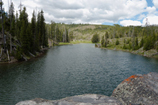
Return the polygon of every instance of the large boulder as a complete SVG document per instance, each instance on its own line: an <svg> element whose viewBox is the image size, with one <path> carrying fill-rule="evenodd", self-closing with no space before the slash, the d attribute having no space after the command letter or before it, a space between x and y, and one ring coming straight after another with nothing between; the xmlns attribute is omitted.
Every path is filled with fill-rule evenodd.
<svg viewBox="0 0 158 105"><path fill-rule="evenodd" d="M17 103L16 105L122 105L120 101L116 100L114 97L110 97L101 95L91 94L85 94L87 95L82 95L70 97L59 100L48 100L37 98L33 100L30 100Z"/></svg>
<svg viewBox="0 0 158 105"><path fill-rule="evenodd" d="M130 77L126 79L120 84L117 87L113 92L112 97L114 97L121 101L122 103L126 105L126 104L131 105L129 104L146 105L158 105L158 73L150 73L146 75L133 75Z"/></svg>

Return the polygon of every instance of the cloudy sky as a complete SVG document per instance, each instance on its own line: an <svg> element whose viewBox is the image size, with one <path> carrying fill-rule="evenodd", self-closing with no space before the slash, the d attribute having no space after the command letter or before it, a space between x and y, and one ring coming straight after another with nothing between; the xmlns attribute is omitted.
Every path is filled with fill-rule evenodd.
<svg viewBox="0 0 158 105"><path fill-rule="evenodd" d="M43 9L45 17L46 22L48 23L52 20L56 22L63 23L79 23L100 24L104 24L108 25L119 24L124 26L133 25L143 25L146 23L146 19L148 19L150 25L157 24L158 24L158 0L21 0L22 4L27 8L27 12L29 15L29 20L32 16L33 9L37 11ZM15 8L15 10L19 10L18 5L20 4L20 0L12 0L14 4ZM4 3L4 7L7 12L8 9L8 0L2 0Z"/></svg>

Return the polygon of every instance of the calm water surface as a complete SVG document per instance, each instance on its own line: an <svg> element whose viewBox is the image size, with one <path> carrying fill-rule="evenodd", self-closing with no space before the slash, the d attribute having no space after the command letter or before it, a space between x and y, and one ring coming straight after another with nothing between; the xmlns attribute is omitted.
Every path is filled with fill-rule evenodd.
<svg viewBox="0 0 158 105"><path fill-rule="evenodd" d="M36 98L40 98L51 99L53 100L75 95L87 94L87 93L107 95L110 96L119 83L130 76L136 74L145 74L151 72L158 72L158 59L149 58L120 51L105 50L103 49L95 48L93 44L77 44L75 45L59 46L50 49L44 56L31 61L13 64L6 64L0 65L0 105L13 105L18 102L23 100L27 100Z"/></svg>

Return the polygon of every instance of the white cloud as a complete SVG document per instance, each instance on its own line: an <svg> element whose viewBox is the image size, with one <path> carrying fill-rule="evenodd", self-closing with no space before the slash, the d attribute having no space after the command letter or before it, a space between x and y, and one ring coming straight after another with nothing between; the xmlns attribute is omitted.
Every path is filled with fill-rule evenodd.
<svg viewBox="0 0 158 105"><path fill-rule="evenodd" d="M140 21L127 20L124 20L120 22L121 25L126 26L141 26L142 25Z"/></svg>
<svg viewBox="0 0 158 105"><path fill-rule="evenodd" d="M153 4L154 4L157 9L158 7L158 0L153 0Z"/></svg>
<svg viewBox="0 0 158 105"><path fill-rule="evenodd" d="M49 0L45 1L41 0L22 0L22 2L27 9L27 11L30 17L28 18L32 17L32 11L36 9L37 6L38 10L42 9L44 10L45 18L46 21L49 22L52 20L56 22L75 23L98 23L100 24L106 22L110 22L114 23L121 19L129 19L146 11L152 11L155 9L153 8L147 8L147 4L146 0ZM18 10L18 7L20 0L13 0L13 1L15 5L15 9ZM7 8L7 0L3 0L5 4L5 6L3 7Z"/></svg>
<svg viewBox="0 0 158 105"><path fill-rule="evenodd" d="M146 10L149 14L156 12L156 8L154 6L152 7L147 7Z"/></svg>
<svg viewBox="0 0 158 105"><path fill-rule="evenodd" d="M156 16L149 16L143 19L143 23L141 24L145 25L146 23L146 18L148 20L148 24L151 25L158 25L158 16L154 15Z"/></svg>

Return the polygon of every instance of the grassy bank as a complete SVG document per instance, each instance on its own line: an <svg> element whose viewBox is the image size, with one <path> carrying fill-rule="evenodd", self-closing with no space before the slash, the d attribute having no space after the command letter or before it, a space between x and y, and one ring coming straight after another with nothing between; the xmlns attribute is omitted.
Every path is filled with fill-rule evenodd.
<svg viewBox="0 0 158 105"><path fill-rule="evenodd" d="M60 41L59 46L66 45L70 45L72 43L69 43L65 42L67 43L61 42Z"/></svg>
<svg viewBox="0 0 158 105"><path fill-rule="evenodd" d="M72 41L69 43L60 42L59 45L59 46L62 45L69 45L74 44L87 43L93 43L91 41L83 40L75 40L77 41Z"/></svg>
<svg viewBox="0 0 158 105"><path fill-rule="evenodd" d="M135 54L142 55L142 56L151 57L158 58L158 55L156 49L151 49L146 51L142 49L144 48L142 47L137 50L127 49L129 48L125 49L124 46L124 44L127 48L129 45L130 44L126 44L125 45L124 40L128 40L131 38L127 37L123 37L125 38L119 38L109 39L109 44L105 47L101 47L103 48L112 50L116 50L128 52ZM116 45L116 41L118 40L119 41L119 45ZM141 39L142 38L138 38L139 43Z"/></svg>
<svg viewBox="0 0 158 105"><path fill-rule="evenodd" d="M74 40L76 41L71 41L72 44L76 44L83 43L93 43L91 41L85 40Z"/></svg>

